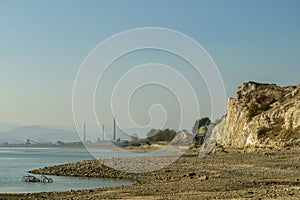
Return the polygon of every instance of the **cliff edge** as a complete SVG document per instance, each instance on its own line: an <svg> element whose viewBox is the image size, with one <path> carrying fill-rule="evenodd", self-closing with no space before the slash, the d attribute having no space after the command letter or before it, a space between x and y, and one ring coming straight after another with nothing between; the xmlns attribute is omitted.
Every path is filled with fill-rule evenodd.
<svg viewBox="0 0 300 200"><path fill-rule="evenodd" d="M294 86L280 87L274 84L265 84L253 82L248 82L237 88L238 89L236 98L229 98L227 106L227 114L217 126L219 132L218 143L225 147L241 148L250 147L283 147L300 143L300 85Z"/></svg>

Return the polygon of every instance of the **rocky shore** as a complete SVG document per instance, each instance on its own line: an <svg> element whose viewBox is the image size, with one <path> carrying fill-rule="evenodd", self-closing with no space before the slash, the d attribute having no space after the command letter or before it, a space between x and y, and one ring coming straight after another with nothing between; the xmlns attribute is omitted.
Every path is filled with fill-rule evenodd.
<svg viewBox="0 0 300 200"><path fill-rule="evenodd" d="M151 157L93 160L73 163L33 170L30 173L49 175L127 179L135 181L134 185L109 188L102 188L86 190L27 194L0 194L0 200L9 199L145 199L300 199L300 85L296 86L280 87L274 84L262 84L248 81L238 88L237 97L228 100L227 115L223 117L216 126L206 129L204 134L211 135L203 146L211 146L205 154L199 154L201 148L193 147L178 159L170 155ZM148 151L152 150L143 146L137 149L128 150Z"/></svg>
<svg viewBox="0 0 300 200"><path fill-rule="evenodd" d="M212 154L200 159L197 153L188 153L184 155L172 164L155 172L139 173L129 173L116 170L103 164L104 161L123 163L128 163L126 159L93 160L56 166L33 170L32 173L47 174L62 176L75 176L116 178L136 180L136 183L130 186L73 191L25 194L0 194L0 199L214 199L244 199L248 198L255 199L300 199L300 148L285 149L260 149L254 152L246 153L242 150L236 150L228 149ZM149 158L139 159L139 161L159 163L163 159L169 159L166 157ZM136 158L130 158L134 162Z"/></svg>

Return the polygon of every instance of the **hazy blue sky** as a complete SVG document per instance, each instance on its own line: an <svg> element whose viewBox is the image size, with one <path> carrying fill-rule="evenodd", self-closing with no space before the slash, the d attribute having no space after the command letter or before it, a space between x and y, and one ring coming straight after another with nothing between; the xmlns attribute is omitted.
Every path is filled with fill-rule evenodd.
<svg viewBox="0 0 300 200"><path fill-rule="evenodd" d="M73 84L78 68L91 49L108 37L119 32L134 28L152 26L169 28L185 33L200 43L210 54L218 66L223 78L228 96L234 96L237 86L246 81L252 80L260 82L274 82L282 86L299 84L300 64L299 58L300 54L300 1L294 0L255 0L247 1L229 0L223 1L177 0L128 0L84 1L74 0L50 1L29 0L25 1L11 0L0 0L0 89L1 93L0 110L0 122L9 122L27 124L72 125L72 92ZM209 111L204 108L209 107L207 99L202 101L203 114ZM141 100L141 94L137 94L136 98ZM174 116L175 122L179 118ZM142 107L138 104L140 112ZM105 123L109 123L108 117Z"/></svg>

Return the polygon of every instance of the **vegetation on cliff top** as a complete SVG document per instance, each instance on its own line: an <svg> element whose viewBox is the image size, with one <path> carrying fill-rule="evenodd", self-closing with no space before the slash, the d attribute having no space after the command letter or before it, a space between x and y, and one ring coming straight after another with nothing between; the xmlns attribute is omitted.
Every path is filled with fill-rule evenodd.
<svg viewBox="0 0 300 200"><path fill-rule="evenodd" d="M271 108L270 103L271 105L271 102L267 96L263 95L255 99L255 102L252 102L248 109L248 111L247 115L250 120L252 120L253 117L261 113L270 109Z"/></svg>

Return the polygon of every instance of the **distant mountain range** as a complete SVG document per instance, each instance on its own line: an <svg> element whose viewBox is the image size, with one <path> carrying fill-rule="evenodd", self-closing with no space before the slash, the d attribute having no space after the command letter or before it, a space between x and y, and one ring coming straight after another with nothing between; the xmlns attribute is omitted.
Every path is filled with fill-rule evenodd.
<svg viewBox="0 0 300 200"><path fill-rule="evenodd" d="M43 142L55 142L59 140L61 141L70 142L80 141L79 137L76 131L69 131L60 129L56 129L48 128L40 126L21 126L23 127L18 127L8 131L1 133L0 134L0 143L2 143L6 142L10 144L18 144L23 143L28 139L38 142L38 143Z"/></svg>
<svg viewBox="0 0 300 200"><path fill-rule="evenodd" d="M11 123L0 123L0 133L6 132L15 128L22 126L23 125Z"/></svg>

